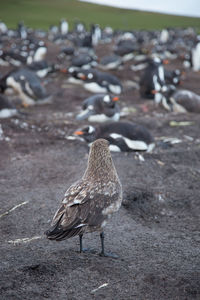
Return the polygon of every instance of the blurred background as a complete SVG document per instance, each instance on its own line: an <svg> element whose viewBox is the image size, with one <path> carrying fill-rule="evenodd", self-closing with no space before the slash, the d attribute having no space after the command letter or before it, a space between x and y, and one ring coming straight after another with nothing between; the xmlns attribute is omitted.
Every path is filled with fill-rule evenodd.
<svg viewBox="0 0 200 300"><path fill-rule="evenodd" d="M123 1L103 0L105 1L91 0L87 1L69 0L50 0L46 1L36 0L8 0L6 1L2 1L1 6L0 18L6 23L8 27L15 27L17 22L23 20L27 26L35 28L47 29L50 25L60 21L62 17L67 18L70 25L75 21L80 20L86 24L87 26L95 21L102 26L107 26L109 25L115 29L160 29L164 27L186 27L191 26L200 30L200 19L196 17L200 15L199 1L176 1L176 6L172 0L164 2L158 0L150 1L133 1L129 0ZM120 6L116 8L108 6L94 4L97 3ZM174 14L172 15L167 15L158 13L154 15L153 11ZM128 9L123 9L119 7L127 8L132 8L132 10ZM189 15L193 17L185 17Z"/></svg>

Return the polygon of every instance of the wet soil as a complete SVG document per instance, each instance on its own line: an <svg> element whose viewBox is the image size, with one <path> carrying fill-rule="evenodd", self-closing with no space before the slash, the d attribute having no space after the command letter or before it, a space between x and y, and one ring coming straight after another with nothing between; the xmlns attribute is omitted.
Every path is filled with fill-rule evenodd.
<svg viewBox="0 0 200 300"><path fill-rule="evenodd" d="M122 70L112 72L120 77L126 88L120 98L121 108L129 107L129 115L122 118L147 126L156 140L167 137L180 139L180 143L155 148L152 153L142 153L144 160L140 160L137 153L112 153L114 162L123 186L124 195L122 208L110 220L105 231L105 242L106 250L118 253L119 259L99 257L100 243L98 233L86 234L83 240L84 246L94 249L93 253L79 254L79 237L60 242L54 242L47 240L43 233L49 227L51 220L63 197L65 190L82 175L86 167L88 152L87 145L79 141L70 141L65 138L86 122L77 123L74 117L79 110L83 100L91 94L81 87L69 84L64 74L51 74L44 82L49 93L53 94L53 103L21 109L24 114L18 117L2 120L1 124L4 134L0 142L0 170L1 192L0 221L0 299L5 300L57 299L84 300L88 299L129 300L200 299L200 259L199 255L200 241L199 231L200 201L199 191L200 183L200 115L191 113L183 114L169 113L149 100L141 99L138 90L126 85L126 80L136 80L139 75L130 70L130 63L126 63ZM187 71L182 81L182 86L196 92L200 92L199 83L199 73ZM171 61L168 68L181 67L180 61ZM189 121L183 126L172 126L171 121L181 122ZM105 51L104 46L100 45L98 52ZM53 61L54 53L51 47L51 57Z"/></svg>

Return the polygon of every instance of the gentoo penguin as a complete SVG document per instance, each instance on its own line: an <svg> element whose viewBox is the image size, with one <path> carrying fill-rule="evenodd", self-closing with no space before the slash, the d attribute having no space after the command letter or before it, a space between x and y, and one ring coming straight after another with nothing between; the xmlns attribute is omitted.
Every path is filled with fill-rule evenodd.
<svg viewBox="0 0 200 300"><path fill-rule="evenodd" d="M181 54L180 57L183 61L183 67L186 69L188 69L192 67L192 60L191 53L187 53L185 54Z"/></svg>
<svg viewBox="0 0 200 300"><path fill-rule="evenodd" d="M158 93L154 95L152 94L152 90L160 91L161 87L165 84L165 81L163 63L160 58L156 57L148 59L148 65L146 69L145 68L144 73L140 80L140 93L142 97L152 99L154 98L157 103L159 103L161 99L161 97Z"/></svg>
<svg viewBox="0 0 200 300"><path fill-rule="evenodd" d="M119 100L119 97L113 97L108 94L98 94L93 96L92 96L84 100L82 107L82 112L78 114L76 118L77 120L81 120L88 119L88 121L93 122L119 121L120 115L120 109L116 102L117 101Z"/></svg>
<svg viewBox="0 0 200 300"><path fill-rule="evenodd" d="M196 72L199 71L200 71L200 43L199 38L191 47L189 51L187 48L188 52L179 56L183 59L183 67L187 69L192 68L192 70Z"/></svg>
<svg viewBox="0 0 200 300"><path fill-rule="evenodd" d="M75 48L71 46L67 46L67 47L62 48L59 55L60 56L62 57L63 56L71 57L73 54L74 56Z"/></svg>
<svg viewBox="0 0 200 300"><path fill-rule="evenodd" d="M112 41L113 35L113 29L109 26L107 26L103 29L102 34L102 39L104 43L110 43Z"/></svg>
<svg viewBox="0 0 200 300"><path fill-rule="evenodd" d="M15 52L14 50L4 51L0 49L0 65L5 66L14 65L12 66L18 67L22 65L20 64L26 64L27 60L26 57L20 54Z"/></svg>
<svg viewBox="0 0 200 300"><path fill-rule="evenodd" d="M17 30L20 38L22 39L26 39L27 37L27 30L25 26L24 25L24 21L23 23L22 21L18 23L18 27Z"/></svg>
<svg viewBox="0 0 200 300"><path fill-rule="evenodd" d="M59 30L58 26L54 25L50 25L49 30L50 33L54 35L57 35L59 31Z"/></svg>
<svg viewBox="0 0 200 300"><path fill-rule="evenodd" d="M30 64L34 62L44 61L46 57L47 51L47 47L43 41L40 41L37 46L35 50L33 51L32 55L29 55L27 59L27 64Z"/></svg>
<svg viewBox="0 0 200 300"><path fill-rule="evenodd" d="M71 67L68 69L65 68L60 70L63 73L70 75L69 79L68 80L70 83L79 84L83 85L85 89L91 92L96 93L108 93L108 92L119 95L122 91L122 86L118 78L115 76L111 74L94 69L86 69L75 67Z"/></svg>
<svg viewBox="0 0 200 300"><path fill-rule="evenodd" d="M74 30L75 32L79 34L87 32L86 31L85 26L82 22L78 21L76 23L75 21Z"/></svg>
<svg viewBox="0 0 200 300"><path fill-rule="evenodd" d="M68 69L66 68L59 69L61 70L59 71L69 76L68 81L69 82L74 84L83 85L86 78L87 74L91 72L91 70L79 68L77 67L69 67Z"/></svg>
<svg viewBox="0 0 200 300"><path fill-rule="evenodd" d="M0 96L0 120L1 118L5 118L14 117L12 116L18 115L18 111L6 98L1 95Z"/></svg>
<svg viewBox="0 0 200 300"><path fill-rule="evenodd" d="M169 31L166 29L164 29L160 32L159 41L161 44L166 44L168 42L169 38Z"/></svg>
<svg viewBox="0 0 200 300"><path fill-rule="evenodd" d="M114 51L115 54L121 57L123 62L124 62L128 61L134 58L134 51L137 50L138 50L137 44L131 39L123 39L118 42L117 46L115 46Z"/></svg>
<svg viewBox="0 0 200 300"><path fill-rule="evenodd" d="M92 46L97 46L98 44L101 39L101 29L99 25L97 24L93 24L91 27L92 44Z"/></svg>
<svg viewBox="0 0 200 300"><path fill-rule="evenodd" d="M107 123L96 126L86 126L82 128L75 131L74 136L81 140L86 141L89 145L95 140L99 138L103 138L109 141L109 147L111 151L119 152L122 151L130 152L131 151L145 151L149 150L150 151L153 147L153 137L147 129L141 125L136 124L128 122L113 122L111 123Z"/></svg>
<svg viewBox="0 0 200 300"><path fill-rule="evenodd" d="M106 253L104 247L104 235L103 230L110 216L120 208L122 200L122 187L114 165L112 160L107 141L103 139L98 139L92 144L89 155L87 168L82 178L71 186L67 190L61 203L61 205L54 216L50 229L45 232L47 239L59 241L79 235L80 241L80 253L84 251L82 244L82 235L89 232L100 231L101 245L102 247L100 255L103 256L109 256L117 258L116 255Z"/></svg>
<svg viewBox="0 0 200 300"><path fill-rule="evenodd" d="M111 70L116 69L122 64L122 60L120 56L112 54L113 55L107 55L101 58L99 63L99 67L104 70Z"/></svg>
<svg viewBox="0 0 200 300"><path fill-rule="evenodd" d="M24 68L16 70L10 72L6 75L0 80L0 89L3 93L8 87L10 87L18 94L22 101L22 104L25 106L33 105L37 102L38 103L45 103L50 100L50 98L47 94L45 89L41 84L40 80L34 72Z"/></svg>
<svg viewBox="0 0 200 300"><path fill-rule="evenodd" d="M169 111L180 112L178 113L183 113L187 112L200 113L200 95L188 90L179 90L173 85L167 85L162 87L161 91L162 97L162 103L163 107Z"/></svg>
<svg viewBox="0 0 200 300"><path fill-rule="evenodd" d="M106 93L108 92L119 95L122 91L122 86L120 80L115 76L111 74L104 72L103 72L96 70L88 70L88 72L84 78L83 76L83 80L85 81L84 87L85 89L95 93Z"/></svg>
<svg viewBox="0 0 200 300"><path fill-rule="evenodd" d="M159 39L160 43L164 44L168 42L169 38L169 31L167 29L163 29L160 34L160 35Z"/></svg>
<svg viewBox="0 0 200 300"><path fill-rule="evenodd" d="M43 78L46 76L48 75L46 74L52 73L58 70L59 70L58 66L54 64L48 64L47 61L43 60L39 61L32 62L30 65L27 65L28 68L36 73L38 77Z"/></svg>
<svg viewBox="0 0 200 300"><path fill-rule="evenodd" d="M180 70L179 69L171 70L173 71L164 69L164 75L166 84L179 85L181 80L181 76L182 74Z"/></svg>
<svg viewBox="0 0 200 300"><path fill-rule="evenodd" d="M48 35L48 39L51 41L53 41L58 34L59 33L59 29L58 26L55 25L51 25L49 28Z"/></svg>
<svg viewBox="0 0 200 300"><path fill-rule="evenodd" d="M86 53L84 54L76 55L73 57L72 58L71 63L71 67L75 67L88 69L92 67L95 67L97 64L97 57L94 57Z"/></svg>
<svg viewBox="0 0 200 300"><path fill-rule="evenodd" d="M68 22L64 19L63 18L60 22L60 32L62 36L63 36L67 35L69 28Z"/></svg>
<svg viewBox="0 0 200 300"><path fill-rule="evenodd" d="M1 21L0 22L0 34L5 35L7 33L8 29L5 23Z"/></svg>
<svg viewBox="0 0 200 300"><path fill-rule="evenodd" d="M82 33L77 36L73 38L73 41L76 46L80 48L83 47L88 49L92 49L93 48L92 41L92 36L90 32L84 32L86 33Z"/></svg>
<svg viewBox="0 0 200 300"><path fill-rule="evenodd" d="M45 44L42 43L40 44L39 45L35 51L33 58L33 61L36 62L44 60L46 57L47 52L47 48Z"/></svg>
<svg viewBox="0 0 200 300"><path fill-rule="evenodd" d="M192 47L191 54L191 59L192 67L193 71L200 71L200 42L199 40L193 48Z"/></svg>

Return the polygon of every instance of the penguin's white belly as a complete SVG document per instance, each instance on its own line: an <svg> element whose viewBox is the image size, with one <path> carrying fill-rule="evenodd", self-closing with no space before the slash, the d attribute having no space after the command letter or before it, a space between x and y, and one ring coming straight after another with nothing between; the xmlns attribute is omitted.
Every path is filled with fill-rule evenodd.
<svg viewBox="0 0 200 300"><path fill-rule="evenodd" d="M15 109L10 109L7 108L0 110L0 118L4 119L2 118L8 118L13 116L17 114L17 110Z"/></svg>
<svg viewBox="0 0 200 300"><path fill-rule="evenodd" d="M125 137L119 134L113 133L114 134L110 134L110 137L114 138L112 139L116 139L120 138L123 139L126 144L130 149L135 150L146 151L148 149L148 145L143 141L139 140L132 140Z"/></svg>
<svg viewBox="0 0 200 300"><path fill-rule="evenodd" d="M92 83L86 83L84 84L84 88L89 91L95 93L106 93L107 91L108 90L104 87L102 87L95 82L90 82Z"/></svg>

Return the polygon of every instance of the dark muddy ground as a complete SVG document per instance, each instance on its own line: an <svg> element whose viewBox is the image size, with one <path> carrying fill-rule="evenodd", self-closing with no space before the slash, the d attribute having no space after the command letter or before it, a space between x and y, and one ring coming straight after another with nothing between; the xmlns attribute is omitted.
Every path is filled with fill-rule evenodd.
<svg viewBox="0 0 200 300"><path fill-rule="evenodd" d="M0 141L1 164L0 168L1 176L0 238L1 242L0 259L0 295L2 300L56 299L85 300L91 299L128 300L200 299L200 265L199 252L200 242L199 229L200 201L199 197L200 173L200 118L198 114L181 114L169 113L147 100L141 100L137 90L126 88L121 97L121 107L129 106L129 115L121 119L129 120L148 126L155 138L168 137L179 138L181 142L165 148L155 148L152 154L143 153L144 161L140 161L135 153L113 153L112 155L122 183L124 192L123 204L119 212L113 216L106 228L106 250L116 252L120 259L103 258L98 255L100 248L99 235L94 233L84 236L84 245L95 249L94 254L78 254L79 242L77 237L59 243L48 241L42 233L49 227L51 219L61 200L66 189L83 174L87 163L88 147L83 142L66 140L66 136L85 123L77 124L72 113L77 112L83 99L91 94L81 87L68 84L64 75L51 75L46 82L47 90L54 95L53 103L24 109L25 116L0 121L5 136ZM183 79L182 86L199 93L199 74L188 71ZM123 79L134 79L134 75L127 64L122 71L113 72ZM170 121L191 121L185 126L170 126ZM167 68L173 68L181 63L173 60Z"/></svg>

